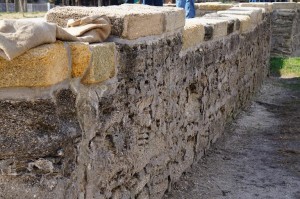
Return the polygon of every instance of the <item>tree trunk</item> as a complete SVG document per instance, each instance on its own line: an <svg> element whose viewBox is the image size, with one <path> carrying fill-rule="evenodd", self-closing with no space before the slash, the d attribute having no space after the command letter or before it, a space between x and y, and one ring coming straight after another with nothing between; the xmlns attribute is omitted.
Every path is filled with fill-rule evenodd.
<svg viewBox="0 0 300 199"><path fill-rule="evenodd" d="M19 0L14 0L15 10L14 8L15 12L19 12Z"/></svg>
<svg viewBox="0 0 300 199"><path fill-rule="evenodd" d="M23 0L23 6L24 12L27 12L27 3L28 1L27 0Z"/></svg>
<svg viewBox="0 0 300 199"><path fill-rule="evenodd" d="M24 12L23 5L23 1L21 0L19 0L19 7L21 12L24 18Z"/></svg>
<svg viewBox="0 0 300 199"><path fill-rule="evenodd" d="M9 1L7 0L5 1L6 5L6 12L9 12Z"/></svg>

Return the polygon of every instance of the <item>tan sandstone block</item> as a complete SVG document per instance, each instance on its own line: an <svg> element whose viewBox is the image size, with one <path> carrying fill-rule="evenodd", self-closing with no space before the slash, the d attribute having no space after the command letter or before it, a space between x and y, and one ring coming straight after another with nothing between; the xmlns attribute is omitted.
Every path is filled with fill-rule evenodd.
<svg viewBox="0 0 300 199"><path fill-rule="evenodd" d="M244 33L249 31L252 30L252 25L250 17L245 15L241 15L227 14L221 14L221 16L225 16L229 17L236 18L240 21L240 29L239 29L241 33Z"/></svg>
<svg viewBox="0 0 300 199"><path fill-rule="evenodd" d="M223 15L221 14L243 15L248 16L249 16L251 21L252 27L253 28L255 28L258 24L262 22L262 17L263 19L262 12L262 8L258 8L240 7L235 7L225 11L220 11L216 13Z"/></svg>
<svg viewBox="0 0 300 199"><path fill-rule="evenodd" d="M87 84L100 83L115 76L116 72L116 66L117 62L116 57L116 50L115 43L109 42L110 43L106 43L96 44L90 45L92 53L92 58L91 63L89 67L83 77L81 81L83 84Z"/></svg>
<svg viewBox="0 0 300 199"><path fill-rule="evenodd" d="M239 31L240 26L240 22L237 18L233 17L231 17L220 15L216 13L209 13L211 14L207 14L202 17L204 18L211 19L215 19L220 20L227 21L227 27L228 25L227 34L230 34L236 31Z"/></svg>
<svg viewBox="0 0 300 199"><path fill-rule="evenodd" d="M71 73L73 78L80 77L82 77L84 73L90 64L92 55L90 48L88 43L75 42L73 43L74 42L70 43L69 44L71 50L72 66L72 73Z"/></svg>
<svg viewBox="0 0 300 199"><path fill-rule="evenodd" d="M170 7L176 7L176 4L174 3L164 3L163 6Z"/></svg>
<svg viewBox="0 0 300 199"><path fill-rule="evenodd" d="M227 10L228 9L234 6L234 4L225 4L218 2L208 2L206 3L195 3L195 9L198 10L215 11Z"/></svg>
<svg viewBox="0 0 300 199"><path fill-rule="evenodd" d="M200 43L204 41L204 37L205 33L204 25L200 23L198 19L194 18L192 19L187 19L186 22L184 29L183 36L183 50L185 50L189 48L197 46Z"/></svg>
<svg viewBox="0 0 300 199"><path fill-rule="evenodd" d="M66 26L67 20L72 18L76 19L81 18L86 16L97 15L106 15L111 20L112 24L112 35L114 35L126 39L136 39L142 37L156 35L160 35L165 32L170 32L175 30L179 28L183 28L184 24L184 12L181 8L167 7L160 7L144 5L134 4L123 4L119 6L93 7L59 7L52 9L46 14L46 18L48 22L52 22L56 23L61 26Z"/></svg>
<svg viewBox="0 0 300 199"><path fill-rule="evenodd" d="M260 2L256 3L240 3L239 6L242 7L253 7L264 8L266 13L269 13L273 11L273 5L272 3L264 2Z"/></svg>
<svg viewBox="0 0 300 199"><path fill-rule="evenodd" d="M274 2L273 5L273 10L282 9L296 9L297 5L297 3L289 2Z"/></svg>
<svg viewBox="0 0 300 199"><path fill-rule="evenodd" d="M54 84L58 83L68 78L70 73L69 68L69 61L68 54L63 42L57 42L52 44L46 44L32 49L28 51L24 54L16 58L11 61L7 61L1 58L0 59L0 88L11 87L43 87L50 86Z"/></svg>
<svg viewBox="0 0 300 199"><path fill-rule="evenodd" d="M185 11L182 9L177 10L175 11L177 12L169 11L164 12L165 23L165 27L164 31L166 32L170 32L175 31L184 27L185 25ZM178 9L177 7L176 9Z"/></svg>
<svg viewBox="0 0 300 199"><path fill-rule="evenodd" d="M213 35L212 39L216 39L227 35L227 27L228 21L226 20L210 18L196 18L201 24L206 25L211 25L213 28Z"/></svg>

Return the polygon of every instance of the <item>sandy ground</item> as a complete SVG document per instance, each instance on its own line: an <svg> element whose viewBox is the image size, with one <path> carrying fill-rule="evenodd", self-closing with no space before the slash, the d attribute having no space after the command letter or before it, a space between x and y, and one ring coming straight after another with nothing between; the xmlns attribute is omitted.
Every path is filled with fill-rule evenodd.
<svg viewBox="0 0 300 199"><path fill-rule="evenodd" d="M251 106L240 114L233 124L228 125L224 135L208 152L206 156L200 162L196 164L183 175L180 181L172 186L172 191L166 194L164 199L217 199L215 198L238 199L300 199L300 78L288 79L273 78L267 80L258 95L251 104Z"/></svg>

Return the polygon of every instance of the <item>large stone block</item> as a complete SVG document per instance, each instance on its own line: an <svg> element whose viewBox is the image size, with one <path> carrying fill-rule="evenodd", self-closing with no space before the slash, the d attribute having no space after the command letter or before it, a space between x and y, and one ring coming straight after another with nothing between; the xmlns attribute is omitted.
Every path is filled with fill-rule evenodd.
<svg viewBox="0 0 300 199"><path fill-rule="evenodd" d="M252 27L253 28L254 28L260 23L261 23L263 18L262 13L262 8L257 8L239 7L235 7L225 11L220 11L216 13L221 14L227 14L240 15L244 15L249 16L251 21Z"/></svg>
<svg viewBox="0 0 300 199"><path fill-rule="evenodd" d="M273 10L282 9L296 9L297 5L297 3L289 2L274 2L273 5Z"/></svg>
<svg viewBox="0 0 300 199"><path fill-rule="evenodd" d="M227 34L230 34L236 31L239 31L240 26L240 22L237 18L225 16L220 15L216 13L210 13L212 14L207 14L203 16L203 18L212 19L222 20L227 21Z"/></svg>
<svg viewBox="0 0 300 199"><path fill-rule="evenodd" d="M234 6L234 4L223 4L219 2L209 2L205 3L195 3L195 9L211 11L217 11L226 10Z"/></svg>
<svg viewBox="0 0 300 199"><path fill-rule="evenodd" d="M69 68L69 61L67 50L63 42L55 42L57 43L43 45L32 49L28 51L24 54L10 61L5 60L0 57L0 88L11 87L43 87L50 86L57 83L69 78L70 71Z"/></svg>
<svg viewBox="0 0 300 199"><path fill-rule="evenodd" d="M105 15L109 17L112 23L112 35L118 36L125 39L136 39L142 37L156 35L160 35L165 32L170 32L175 31L178 29L183 28L185 20L184 14L184 10L179 8L169 7L158 7L143 5L124 4L119 6L95 7L61 7L55 8L49 11L46 16L47 21L56 23L61 26L66 26L67 20L70 19L78 19L86 16L95 15Z"/></svg>
<svg viewBox="0 0 300 199"><path fill-rule="evenodd" d="M216 39L227 35L227 27L228 21L226 20L210 18L198 18L199 23L203 24L205 26L211 26L213 30L213 32L212 39Z"/></svg>
<svg viewBox="0 0 300 199"><path fill-rule="evenodd" d="M116 50L115 43L102 43L100 44L96 44L90 45L92 53L92 59L89 67L85 73L81 81L83 84L87 84L100 83L116 75L116 63L117 65Z"/></svg>
<svg viewBox="0 0 300 199"><path fill-rule="evenodd" d="M69 45L71 50L72 68L72 77L82 77L84 73L90 64L92 54L88 43L74 42L70 42Z"/></svg>
<svg viewBox="0 0 300 199"><path fill-rule="evenodd" d="M260 2L256 3L240 3L239 6L242 7L253 7L264 8L266 13L269 13L273 11L273 5L272 3L264 2Z"/></svg>
<svg viewBox="0 0 300 199"><path fill-rule="evenodd" d="M204 41L204 37L205 33L204 25L200 23L198 19L194 18L192 19L187 19L186 22L184 29L183 36L183 50L188 49L188 48L197 46L199 44Z"/></svg>
<svg viewBox="0 0 300 199"><path fill-rule="evenodd" d="M245 15L241 15L227 14L221 14L221 16L232 17L232 18L236 18L240 21L239 25L240 23L239 29L241 33L245 33L251 30L252 29L252 25L250 17Z"/></svg>

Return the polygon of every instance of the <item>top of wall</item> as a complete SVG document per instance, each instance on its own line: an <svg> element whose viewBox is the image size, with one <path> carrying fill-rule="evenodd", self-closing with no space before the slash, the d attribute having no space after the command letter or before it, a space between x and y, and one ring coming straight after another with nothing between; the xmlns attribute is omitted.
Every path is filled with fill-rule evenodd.
<svg viewBox="0 0 300 199"><path fill-rule="evenodd" d="M114 77L116 74L118 62L115 42L125 41L130 44L130 42L140 42L168 36L170 34L182 32L183 38L182 53L188 52L205 42L224 37L231 34L243 34L253 30L264 20L265 14L278 9L300 9L300 3L263 3L239 4L201 3L197 4L195 8L218 11L212 14L208 14L200 18L189 19L185 19L185 14L183 9L168 6L162 7L158 7L142 5L124 4L119 6L97 7L92 8L80 7L58 7L50 10L46 16L47 21L56 23L61 26L65 26L68 19L78 19L85 16L92 15L107 15L113 24L111 42L90 45L85 43L58 42L51 44L43 45L30 50L16 59L9 61L0 58L0 88L44 88L72 79L79 79L82 84L91 84L100 83Z"/></svg>

